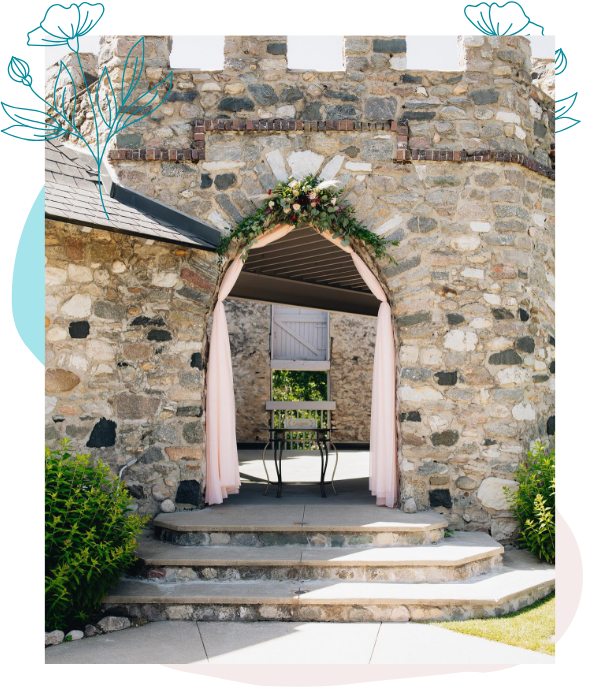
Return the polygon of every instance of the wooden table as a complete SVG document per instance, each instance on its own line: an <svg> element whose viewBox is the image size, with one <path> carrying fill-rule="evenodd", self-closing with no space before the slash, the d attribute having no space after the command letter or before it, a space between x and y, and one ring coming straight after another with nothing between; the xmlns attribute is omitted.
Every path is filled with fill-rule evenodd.
<svg viewBox="0 0 600 700"><path fill-rule="evenodd" d="M265 428L271 435L269 442L265 448L265 453L269 443L273 443L275 469L277 474L277 498L281 498L282 488L282 456L286 441L285 433L294 432L310 432L315 434L315 441L319 449L321 457L321 471L320 484L321 496L326 499L327 495L325 489L325 478L328 465L329 457L328 443L330 442L330 432L336 428L317 428L313 427L307 428L284 427L280 428ZM264 495L266 495L271 482L269 481Z"/></svg>

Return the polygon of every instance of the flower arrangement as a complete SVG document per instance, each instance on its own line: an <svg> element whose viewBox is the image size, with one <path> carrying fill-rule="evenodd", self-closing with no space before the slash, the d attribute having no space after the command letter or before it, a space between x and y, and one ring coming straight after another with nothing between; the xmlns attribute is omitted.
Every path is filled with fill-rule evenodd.
<svg viewBox="0 0 600 700"><path fill-rule="evenodd" d="M398 241L389 241L359 224L354 215L354 208L344 200L343 190L335 188L338 182L334 180L323 181L312 175L300 180L290 178L287 183L280 182L265 195L261 196L264 202L255 213L247 217L237 225L228 236L223 237L217 250L221 260L233 240L243 242L242 259L246 259L254 240L260 235L278 225L287 224L298 227L310 225L320 232L329 231L336 238L341 238L342 246L347 246L351 239L361 240L372 247L377 257L387 257L391 262L396 262L387 251L387 245L397 245Z"/></svg>

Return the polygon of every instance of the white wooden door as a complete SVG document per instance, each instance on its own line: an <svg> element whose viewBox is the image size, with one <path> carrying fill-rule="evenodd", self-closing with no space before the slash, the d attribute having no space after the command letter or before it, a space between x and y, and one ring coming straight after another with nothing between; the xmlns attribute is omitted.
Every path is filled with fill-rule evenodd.
<svg viewBox="0 0 600 700"><path fill-rule="evenodd" d="M321 362L329 360L329 312L301 308L273 305L272 309L272 361L310 361Z"/></svg>

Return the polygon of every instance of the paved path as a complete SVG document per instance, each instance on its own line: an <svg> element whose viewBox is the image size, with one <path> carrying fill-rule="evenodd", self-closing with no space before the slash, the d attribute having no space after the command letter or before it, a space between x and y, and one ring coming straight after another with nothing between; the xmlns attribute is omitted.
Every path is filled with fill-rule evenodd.
<svg viewBox="0 0 600 700"><path fill-rule="evenodd" d="M50 647L46 651L46 663L55 664L352 664L510 664L554 663L554 657L419 623L372 623L214 622L165 621Z"/></svg>

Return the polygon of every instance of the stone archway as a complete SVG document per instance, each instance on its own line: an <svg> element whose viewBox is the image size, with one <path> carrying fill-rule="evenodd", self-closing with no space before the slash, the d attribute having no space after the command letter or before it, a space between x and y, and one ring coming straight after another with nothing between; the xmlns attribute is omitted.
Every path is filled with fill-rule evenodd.
<svg viewBox="0 0 600 700"><path fill-rule="evenodd" d="M338 298L345 291L352 295L363 294L352 287L363 286L375 295L379 303L373 379L373 393L371 427L371 447L369 487L379 505L395 506L398 498L398 467L400 459L397 414L397 395L394 383L389 378L396 375L397 357L391 310L388 300L388 295L370 268L352 248L344 250L344 246L327 232L318 232L329 244L329 255L341 252L345 258L348 253L357 273L339 272L340 256L334 264L339 285L335 291ZM206 499L208 503L220 503L231 493L237 493L240 485L235 432L235 404L233 394L233 379L227 329L223 301L231 292L241 273L244 263L240 254L236 254L221 281L214 312L212 337L208 363L206 412L207 434L207 490ZM281 225L259 237L254 250L275 244L296 229L293 225ZM300 237L295 237L290 247L298 247L310 272L314 277L314 261L323 256L323 252L306 257L307 248ZM301 295L296 298L296 304L310 306L312 297L307 296L304 303ZM280 251L279 259L285 259L290 264L289 249L287 256ZM289 267L297 275L298 263ZM307 288L312 285L303 280ZM347 287L340 286L344 280Z"/></svg>

